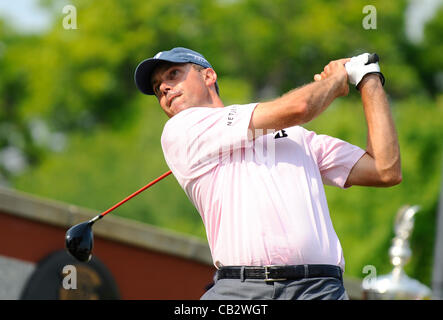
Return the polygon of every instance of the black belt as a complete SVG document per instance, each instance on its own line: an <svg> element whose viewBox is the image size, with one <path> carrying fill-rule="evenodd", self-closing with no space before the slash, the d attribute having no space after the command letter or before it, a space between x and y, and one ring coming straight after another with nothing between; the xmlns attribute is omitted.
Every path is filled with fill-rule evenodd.
<svg viewBox="0 0 443 320"><path fill-rule="evenodd" d="M237 266L221 267L217 272L217 279L261 279L265 281L275 281L294 280L306 278L329 277L333 277L342 280L342 271L340 267L332 265L314 264L308 265L286 265L276 266L278 265L270 266Z"/></svg>

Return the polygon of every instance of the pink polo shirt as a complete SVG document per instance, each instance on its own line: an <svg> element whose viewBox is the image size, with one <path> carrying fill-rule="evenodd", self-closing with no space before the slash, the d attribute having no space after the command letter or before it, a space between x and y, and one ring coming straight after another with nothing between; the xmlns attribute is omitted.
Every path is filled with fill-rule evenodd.
<svg viewBox="0 0 443 320"><path fill-rule="evenodd" d="M344 260L341 246L330 219L323 183L343 188L352 167L361 158L365 151L344 141L324 135L318 135L299 126L290 127L272 134L263 135L253 140L248 139L248 128L252 113L257 104L233 105L222 108L197 107L184 110L170 119L165 125L161 139L162 146L166 161L181 186L202 217L215 266L242 265L257 266L270 265L321 264L339 265L344 271Z"/></svg>

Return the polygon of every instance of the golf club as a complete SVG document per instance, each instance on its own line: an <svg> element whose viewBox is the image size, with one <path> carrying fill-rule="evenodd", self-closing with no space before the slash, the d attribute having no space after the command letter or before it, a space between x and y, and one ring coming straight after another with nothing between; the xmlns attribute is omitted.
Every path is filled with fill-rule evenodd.
<svg viewBox="0 0 443 320"><path fill-rule="evenodd" d="M98 220L102 218L107 214L145 190L156 183L172 173L170 170L159 177L113 206L104 212L88 221L76 225L72 227L66 232L65 241L66 247L70 254L78 260L82 262L86 262L90 260L92 256L91 252L93 247L93 238L92 225Z"/></svg>

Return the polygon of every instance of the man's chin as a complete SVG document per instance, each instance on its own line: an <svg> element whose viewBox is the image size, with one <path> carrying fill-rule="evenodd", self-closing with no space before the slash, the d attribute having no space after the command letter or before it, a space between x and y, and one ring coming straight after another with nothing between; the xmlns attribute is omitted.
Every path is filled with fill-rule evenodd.
<svg viewBox="0 0 443 320"><path fill-rule="evenodd" d="M194 107L189 105L183 104L179 104L175 105L173 103L170 109L171 113L175 115L182 111L187 109L192 107Z"/></svg>

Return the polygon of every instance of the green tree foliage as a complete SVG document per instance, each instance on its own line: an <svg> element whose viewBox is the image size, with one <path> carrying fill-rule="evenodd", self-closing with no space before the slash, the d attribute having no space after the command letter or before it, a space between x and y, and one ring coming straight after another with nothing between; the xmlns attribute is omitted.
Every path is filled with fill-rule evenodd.
<svg viewBox="0 0 443 320"><path fill-rule="evenodd" d="M3 175L18 189L102 211L168 170L163 158L160 143L161 130L166 120L155 99L139 94L133 82L133 72L140 61L162 50L183 46L202 52L218 72L222 99L226 104L251 102L269 99L307 83L331 60L366 52L378 52L400 138L403 166L403 184L389 189L354 187L344 191L326 187L332 219L342 243L347 263L347 274L362 277L362 267L368 263L377 266L379 273L390 272L388 250L393 233L393 222L396 211L404 204L420 204L424 211L418 214L412 241L415 256L407 268L410 274L429 284L431 273L435 217L442 169L443 125L441 45L442 17L441 11L426 25L423 43L411 44L405 36L405 11L408 1L362 1L224 0L213 1L193 0L121 0L71 1L77 10L77 29L67 30L62 26L63 15L55 0L45 0L44 4L54 12L54 24L49 31L37 36L18 35L4 25L0 24L0 147L15 146L26 155L30 165L21 175L11 176L3 168ZM200 217L172 176L117 210L115 214L205 237ZM350 95L337 101L319 118L306 126L310 129L341 138L364 148L366 144L366 127L358 92L351 88ZM31 124L37 120L45 122L50 132L62 132L69 138L66 149L58 153L51 152L47 145L36 139ZM365 14L361 11L368 3L377 9L377 30L365 30L361 24Z"/></svg>
<svg viewBox="0 0 443 320"><path fill-rule="evenodd" d="M422 42L416 45L410 44L406 52L409 61L412 61L420 76L420 80L427 89L435 96L442 92L443 88L443 60L440 53L443 52L443 41L442 37L443 31L443 6L440 6L440 8L435 15L435 18L430 21L425 27L424 38Z"/></svg>

